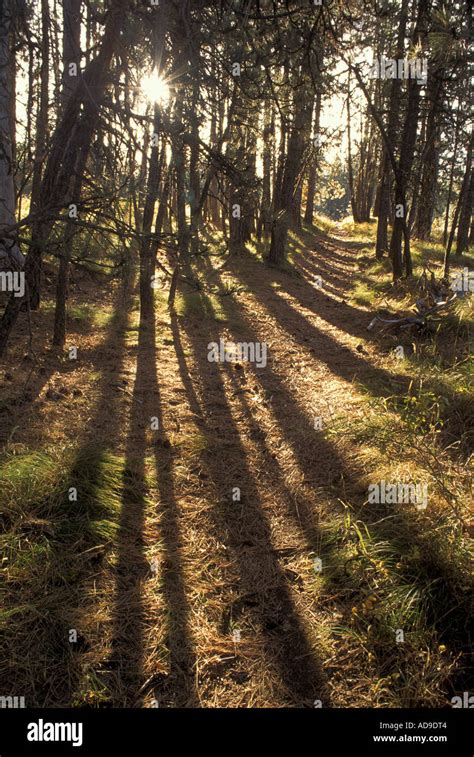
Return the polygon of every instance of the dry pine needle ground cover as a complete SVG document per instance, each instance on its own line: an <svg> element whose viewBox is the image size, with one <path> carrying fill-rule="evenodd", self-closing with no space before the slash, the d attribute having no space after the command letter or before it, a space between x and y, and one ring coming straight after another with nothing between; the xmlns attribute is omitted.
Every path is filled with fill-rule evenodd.
<svg viewBox="0 0 474 757"><path fill-rule="evenodd" d="M449 423L431 417L439 388L417 384L417 353L400 362L393 358L394 337L367 332L373 305L358 303L352 292L366 277L362 246L341 228L333 235L307 230L293 241L293 267L286 272L268 268L250 253L213 267L205 261L195 268L203 289L196 291L181 287L173 314L165 307L165 294L157 289L155 318L141 319L134 284L104 282L101 293L88 273L75 273L71 289L68 347L78 346L77 361L49 348L52 307L32 314L33 353L29 350L26 318L0 372L2 551L1 680L10 693L28 692L27 706L145 706L248 707L441 706L466 685L471 582L467 549L468 477L465 448L452 450ZM368 505L368 483L405 477L430 483L430 507L421 513L410 505ZM221 338L228 342L266 342L268 365L208 362L208 344ZM407 396L425 408L425 416L407 412ZM318 274L325 280L322 290L314 284ZM404 631L404 643L395 642L398 629Z"/></svg>

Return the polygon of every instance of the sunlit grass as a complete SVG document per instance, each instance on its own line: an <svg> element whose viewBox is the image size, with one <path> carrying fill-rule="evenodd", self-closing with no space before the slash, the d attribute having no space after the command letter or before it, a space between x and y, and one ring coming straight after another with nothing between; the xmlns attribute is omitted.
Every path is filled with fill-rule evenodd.
<svg viewBox="0 0 474 757"><path fill-rule="evenodd" d="M124 460L102 449L91 446L78 451L71 447L61 453L51 450L4 455L0 462L0 474L3 484L0 491L0 510L3 514L1 542L2 549L3 609L0 615L0 626L7 654L2 657L0 675L8 690L23 690L29 692L29 705L68 704L68 685L76 686L78 671L74 658L74 647L68 642L68 629L77 627L75 619L82 605L86 608L88 593L86 587L99 566L103 567L117 538L123 493Z"/></svg>
<svg viewBox="0 0 474 757"><path fill-rule="evenodd" d="M313 216L313 227L321 231L329 233L334 230L335 226L335 222L327 216L319 213Z"/></svg>
<svg viewBox="0 0 474 757"><path fill-rule="evenodd" d="M435 508L421 517L404 506L380 506L375 513L352 506L349 498L346 504L346 513L323 525L323 545L321 552L325 573L325 592L332 596L351 596L351 611L334 623L333 634L350 647L352 660L370 693L372 703L381 706L400 707L441 704L446 702L445 693L454 669L459 666L458 654L467 642L466 631L463 627L468 609L472 581L468 544L457 521L450 511ZM397 433L398 424L387 425L387 414L366 413L348 429L345 420L336 434L348 435L359 444L368 443L366 462L371 471L368 480L399 480L400 470L394 462L391 470L387 455L396 456L403 433ZM406 473L407 440L403 437L404 448L402 468ZM396 642L401 630L404 641Z"/></svg>
<svg viewBox="0 0 474 757"><path fill-rule="evenodd" d="M375 241L377 225L376 220L372 218L370 222L359 223L355 224L351 216L347 216L335 225L336 237L337 235L337 229L339 229L350 236L351 241L362 242Z"/></svg>
<svg viewBox="0 0 474 757"><path fill-rule="evenodd" d="M227 318L224 310L217 296L209 293L204 294L200 292L181 292L176 296L175 308L176 312L179 316L193 319L207 319L219 322L226 322Z"/></svg>
<svg viewBox="0 0 474 757"><path fill-rule="evenodd" d="M443 705L454 673L461 680L465 674L465 661L459 657L467 647L466 625L472 581L468 532L470 479L468 465L473 444L472 377L472 297L466 296L431 324L425 336L381 335L381 341L389 350L383 364L389 375L385 386L358 386L365 400L348 425L346 414L334 415L325 433L334 444L349 443L357 450L356 458L367 482L412 480L429 482L429 507L422 515L404 506L378 505L376 511L346 498L347 515L326 527L327 591L333 593L338 589L353 594L352 614L334 625L335 634L350 647L361 668L366 670L366 683L377 706L398 706ZM376 262L373 248L366 246L356 253L361 269L352 284L351 301L376 313L379 309L403 315L411 311L418 296L417 282L426 264L440 277L444 251L440 242L420 243L414 241L412 249L415 271L413 280L393 283L389 258ZM374 227L354 226L348 218L341 225L351 242L374 240ZM397 373L412 382L407 394L390 381L390 375ZM406 345L405 360L390 360L390 347L400 342ZM453 263L452 271L469 265L467 257ZM396 629L404 630L405 643L395 643Z"/></svg>

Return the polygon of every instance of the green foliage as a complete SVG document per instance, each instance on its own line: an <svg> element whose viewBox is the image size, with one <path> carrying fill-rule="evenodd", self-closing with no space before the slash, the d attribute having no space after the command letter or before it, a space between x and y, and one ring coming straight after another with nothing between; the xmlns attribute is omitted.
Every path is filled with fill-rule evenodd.
<svg viewBox="0 0 474 757"><path fill-rule="evenodd" d="M329 162L323 161L320 169L325 181L320 183L316 197L317 203L317 212L322 214L333 220L341 220L347 212L349 200L349 193L347 173L345 162L338 154L334 159Z"/></svg>

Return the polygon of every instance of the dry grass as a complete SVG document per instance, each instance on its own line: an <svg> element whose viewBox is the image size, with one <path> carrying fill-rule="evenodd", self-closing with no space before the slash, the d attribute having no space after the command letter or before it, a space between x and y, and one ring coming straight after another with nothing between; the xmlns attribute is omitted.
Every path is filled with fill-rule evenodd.
<svg viewBox="0 0 474 757"><path fill-rule="evenodd" d="M99 313L87 306L98 286L72 293L80 360L74 363L46 349L46 333L52 324L50 309L35 315L36 364L23 364L26 334L20 333L3 374L4 452L0 462L4 485L1 492L4 595L1 623L5 638L0 675L8 695L25 695L28 705L263 707L328 706L443 705L464 682L468 576L465 531L466 464L441 447L434 430L404 411L413 366L393 363L384 345L366 334L367 311L348 299L347 282L358 274L355 249L329 237L328 225L318 236L308 229L292 238L292 271L271 271L251 255L232 262L218 273L203 261L195 275L212 284L212 295L181 290L175 315L167 312L162 291L155 294L156 323L140 330L136 296L116 290L97 298ZM433 496L428 512L368 508L368 482L403 475L429 478ZM218 340L267 342L268 367L209 363L208 343ZM323 292L313 287L315 274L326 279ZM406 643L395 643L396 628L405 629ZM78 503L68 501L69 490L77 485ZM435 452L435 461L423 452L427 442ZM71 628L78 630L78 642L68 640ZM450 381L443 369L438 380Z"/></svg>

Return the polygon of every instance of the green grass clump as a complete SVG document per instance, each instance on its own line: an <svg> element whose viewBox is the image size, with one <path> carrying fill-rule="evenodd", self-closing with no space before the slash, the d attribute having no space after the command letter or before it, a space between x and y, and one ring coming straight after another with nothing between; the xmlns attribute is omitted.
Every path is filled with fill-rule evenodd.
<svg viewBox="0 0 474 757"><path fill-rule="evenodd" d="M342 640L351 648L359 676L366 680L374 706L404 707L444 705L448 700L453 672L459 677L464 671L459 656L468 652L469 636L466 623L469 616L469 594L473 589L469 568L469 556L460 533L447 518L421 525L416 518L402 512L391 512L371 523L347 510L346 514L331 524L324 538L323 561L326 571L326 589L333 597L350 598L351 610L333 628L334 637Z"/></svg>
<svg viewBox="0 0 474 757"><path fill-rule="evenodd" d="M218 297L213 294L205 294L202 292L185 292L177 294L175 308L177 315L182 317L201 320L204 319L223 322L227 320L226 316Z"/></svg>
<svg viewBox="0 0 474 757"><path fill-rule="evenodd" d="M78 627L78 619L89 607L91 581L117 539L124 493L124 459L92 445L78 451L71 448L60 453L50 450L5 455L0 461L0 476L3 485L0 490L2 577L0 628L3 648L0 665L0 675L5 691L27 691L27 706L51 706L69 703L80 674L76 649L68 640L69 629ZM133 477L127 484L127 497L140 497L138 490L135 494Z"/></svg>

